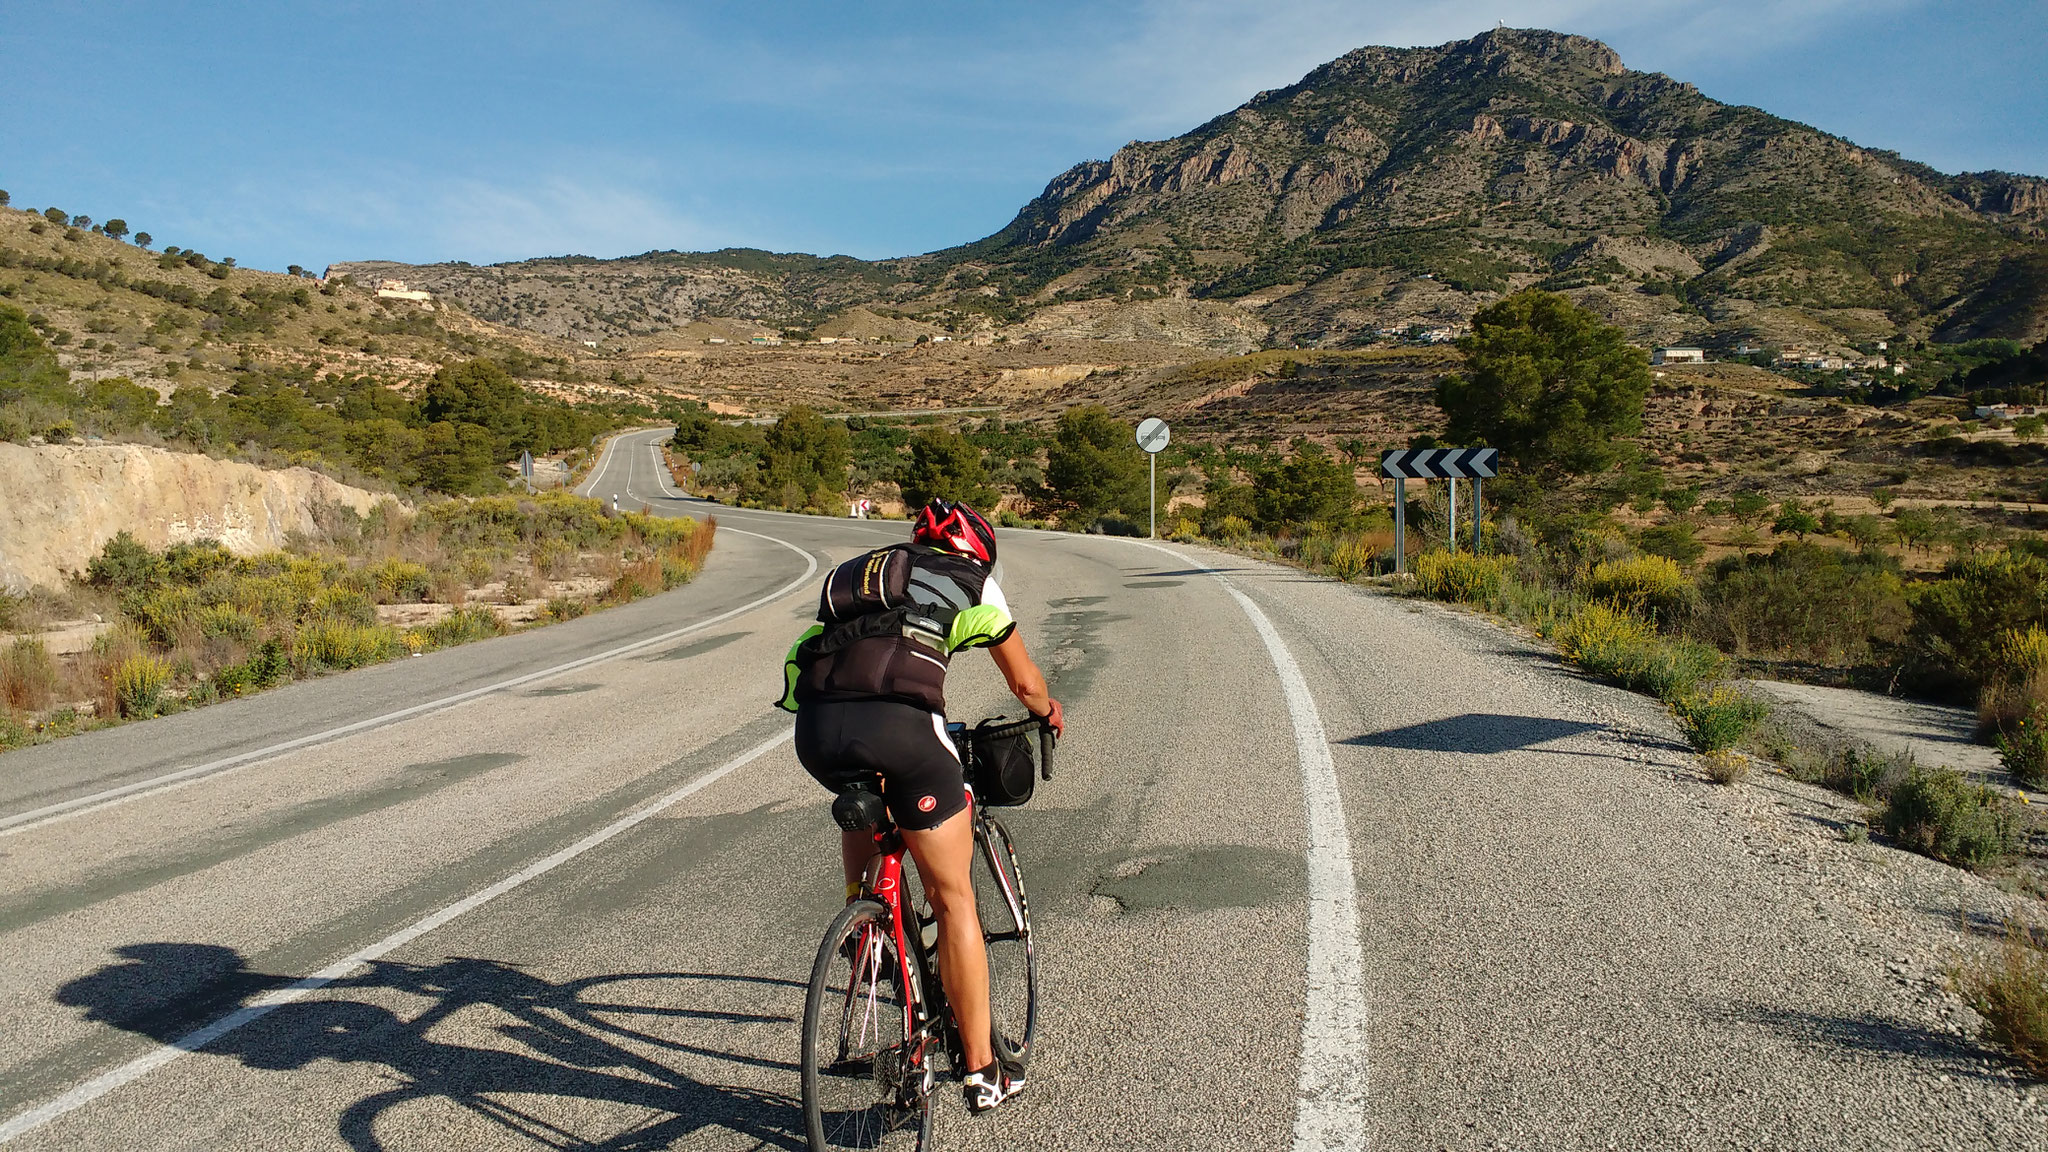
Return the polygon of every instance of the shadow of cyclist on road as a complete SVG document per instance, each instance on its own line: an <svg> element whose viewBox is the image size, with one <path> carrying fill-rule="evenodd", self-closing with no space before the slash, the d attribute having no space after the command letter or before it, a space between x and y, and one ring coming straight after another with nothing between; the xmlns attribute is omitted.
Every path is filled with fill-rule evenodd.
<svg viewBox="0 0 2048 1152"><path fill-rule="evenodd" d="M793 1081L792 1063L728 1050L733 1029L751 1025L792 1028L792 1015L748 1010L763 1003L792 1008L803 985L761 977L681 972L611 974L555 983L499 961L453 958L428 966L381 961L217 1038L203 1049L263 1070L297 1070L322 1060L382 1065L398 1083L350 1103L338 1119L339 1133L352 1149L383 1152L377 1121L403 1104L437 1097L550 1148L659 1149L703 1127L727 1128L768 1146L801 1148L801 1111L793 1097L779 1092L699 1081L671 1067L686 1060L764 1070ZM56 998L93 1020L171 1044L202 1025L294 981L250 970L237 950L206 944L150 943L120 948L123 960L68 983ZM582 1136L602 1112L576 1105L577 1100L616 1105L626 1128ZM481 1033L487 1048L447 1038Z"/></svg>

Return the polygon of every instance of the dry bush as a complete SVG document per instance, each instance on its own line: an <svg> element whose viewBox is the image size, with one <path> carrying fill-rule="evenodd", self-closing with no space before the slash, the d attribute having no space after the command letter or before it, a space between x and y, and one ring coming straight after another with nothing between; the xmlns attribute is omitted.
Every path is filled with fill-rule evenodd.
<svg viewBox="0 0 2048 1152"><path fill-rule="evenodd" d="M0 702L10 709L22 712L33 712L49 707L61 685L58 668L40 639L24 637L17 639L5 649L0 649Z"/></svg>
<svg viewBox="0 0 2048 1152"><path fill-rule="evenodd" d="M2036 1078L2048 1079L2048 956L2017 923L2008 923L2004 941L1996 956L1984 958L1961 973L1958 982L1961 992L1986 1022L1986 1037L2008 1049L2022 1066Z"/></svg>
<svg viewBox="0 0 2048 1152"><path fill-rule="evenodd" d="M1731 785L1741 782L1749 773L1751 762L1747 756L1723 749L1704 753L1701 757L1701 764L1708 777L1718 784Z"/></svg>

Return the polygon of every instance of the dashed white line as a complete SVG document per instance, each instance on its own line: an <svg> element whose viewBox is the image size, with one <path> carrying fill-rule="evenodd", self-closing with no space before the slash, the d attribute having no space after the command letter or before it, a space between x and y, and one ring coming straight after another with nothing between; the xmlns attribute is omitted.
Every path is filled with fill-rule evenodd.
<svg viewBox="0 0 2048 1152"><path fill-rule="evenodd" d="M261 996L233 1012L77 1086L59 1096L0 1123L0 1143L9 1142L191 1053L287 1004L295 1002L344 977L362 965L378 959L619 836L790 740L793 730L787 729L639 810L504 879L443 908L293 984Z"/></svg>
<svg viewBox="0 0 2048 1152"><path fill-rule="evenodd" d="M1297 1152L1363 1152L1367 1147L1368 1029L1353 856L1340 789L1326 734L1312 692L1281 637L1261 608L1215 569L1201 565L1234 599L1262 639L1278 676L1294 730L1306 809L1309 912L1305 1012L1303 1021L1293 1149ZM1187 564L1199 564L1180 553L1145 541L1133 541Z"/></svg>

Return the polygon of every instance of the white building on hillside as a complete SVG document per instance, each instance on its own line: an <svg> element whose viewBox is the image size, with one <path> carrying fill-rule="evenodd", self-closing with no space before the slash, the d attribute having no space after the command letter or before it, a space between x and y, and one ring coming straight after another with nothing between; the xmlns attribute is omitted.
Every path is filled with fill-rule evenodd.
<svg viewBox="0 0 2048 1152"><path fill-rule="evenodd" d="M1677 364L1702 364L1706 362L1704 350L1699 348L1685 347L1669 347L1654 349L1651 362L1658 365Z"/></svg>

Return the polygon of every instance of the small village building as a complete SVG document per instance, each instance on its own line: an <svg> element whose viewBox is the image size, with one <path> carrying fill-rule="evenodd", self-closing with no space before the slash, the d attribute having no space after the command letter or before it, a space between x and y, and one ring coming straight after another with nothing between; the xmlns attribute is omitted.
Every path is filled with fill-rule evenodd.
<svg viewBox="0 0 2048 1152"><path fill-rule="evenodd" d="M1653 364L1661 365L1678 364L1702 364L1706 362L1704 349L1689 347L1668 347L1655 349L1652 355Z"/></svg>

